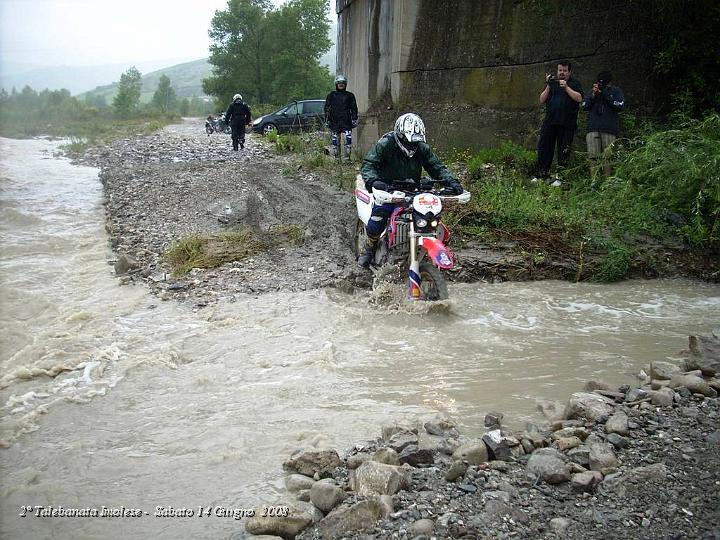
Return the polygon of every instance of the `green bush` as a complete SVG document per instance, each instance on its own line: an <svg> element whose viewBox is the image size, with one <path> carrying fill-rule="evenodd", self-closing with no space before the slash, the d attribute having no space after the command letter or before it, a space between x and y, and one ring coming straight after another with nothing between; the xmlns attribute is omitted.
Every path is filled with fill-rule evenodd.
<svg viewBox="0 0 720 540"><path fill-rule="evenodd" d="M518 173L526 175L530 173L535 162L535 153L525 148L510 141L506 141L496 148L486 148L482 149L475 155L469 159L467 164L470 174L474 177L478 178L483 165L488 163L515 169Z"/></svg>
<svg viewBox="0 0 720 540"><path fill-rule="evenodd" d="M720 240L720 115L712 114L701 121L688 119L679 128L658 131L640 140L633 141L617 165L617 176L637 187L656 209L661 216L670 212L678 214L688 223L682 230L683 235L695 246Z"/></svg>

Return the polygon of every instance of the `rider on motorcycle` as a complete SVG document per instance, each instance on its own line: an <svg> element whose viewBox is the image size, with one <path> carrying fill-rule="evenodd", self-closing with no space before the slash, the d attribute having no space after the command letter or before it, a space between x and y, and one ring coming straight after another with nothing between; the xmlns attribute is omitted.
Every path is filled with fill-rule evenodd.
<svg viewBox="0 0 720 540"><path fill-rule="evenodd" d="M426 143L424 123L417 114L407 113L400 116L395 122L394 131L385 134L366 155L361 166L361 175L369 192L374 188L386 191L394 190L393 181L412 179L419 188L423 167L433 180L443 183L454 194L459 195L464 191L462 186ZM366 227L367 243L365 251L358 259L358 264L366 269L372 259L379 239L396 205L390 203L373 206L370 219Z"/></svg>

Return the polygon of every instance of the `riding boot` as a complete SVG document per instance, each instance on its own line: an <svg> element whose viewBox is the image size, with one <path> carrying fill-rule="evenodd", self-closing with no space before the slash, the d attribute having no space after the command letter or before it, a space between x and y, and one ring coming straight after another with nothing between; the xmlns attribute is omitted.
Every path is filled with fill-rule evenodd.
<svg viewBox="0 0 720 540"><path fill-rule="evenodd" d="M365 252L359 257L357 262L359 266L364 268L368 268L370 264L374 257L375 250L378 242L378 238L373 238L368 235L366 242Z"/></svg>

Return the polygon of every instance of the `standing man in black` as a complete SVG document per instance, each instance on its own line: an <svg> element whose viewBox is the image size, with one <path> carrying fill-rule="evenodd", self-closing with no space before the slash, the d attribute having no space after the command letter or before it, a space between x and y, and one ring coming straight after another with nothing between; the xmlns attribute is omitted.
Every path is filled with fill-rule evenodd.
<svg viewBox="0 0 720 540"><path fill-rule="evenodd" d="M230 124L232 141L234 151L238 151L238 146L244 149L245 135L245 129L251 122L251 114L249 106L244 103L240 94L235 94L232 102L226 112L225 117L226 122Z"/></svg>
<svg viewBox="0 0 720 540"><path fill-rule="evenodd" d="M352 148L352 129L357 126L358 118L358 111L356 99L353 93L346 90L347 84L347 78L343 75L338 75L335 79L335 91L330 92L326 98L324 110L325 110L326 125L331 131L333 150L334 155L338 156L338 138L342 132L345 136L345 151L347 156L349 156Z"/></svg>
<svg viewBox="0 0 720 540"><path fill-rule="evenodd" d="M546 79L546 84L539 97L540 103L546 105L545 112L545 118L542 126L538 144L537 165L538 176L531 180L535 181L542 180L548 181L553 155L557 150L557 163L559 168L564 167L567 163L570 153L571 144L577 127L577 120L579 105L583 98L581 83L571 76L571 63L567 61L562 61L557 64L557 75L547 74ZM560 181L556 179L551 185L560 186Z"/></svg>

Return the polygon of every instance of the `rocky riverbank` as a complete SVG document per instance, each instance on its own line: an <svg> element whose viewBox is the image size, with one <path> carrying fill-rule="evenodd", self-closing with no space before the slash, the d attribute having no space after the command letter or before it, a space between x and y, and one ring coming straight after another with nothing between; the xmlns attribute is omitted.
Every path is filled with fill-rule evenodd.
<svg viewBox="0 0 720 540"><path fill-rule="evenodd" d="M106 226L115 257L115 271L124 281L145 282L159 298L178 300L200 307L219 300L232 301L241 295L278 291L298 291L330 286L345 286L350 283L367 285L370 278L357 270L351 249L350 229L355 212L352 197L312 173L291 166L290 160L275 155L263 141L249 134L243 151L233 152L228 134L205 135L201 121L185 120L183 124L169 126L154 134L116 141L109 146L90 148L77 162L98 167L105 194ZM224 233L244 227L263 232L280 225L291 225L304 232L302 245L280 245L237 262L210 269L193 269L187 275L174 276L164 254L177 242L190 236Z"/></svg>
<svg viewBox="0 0 720 540"><path fill-rule="evenodd" d="M468 439L447 419L427 421L421 426L400 423L383 427L379 439L364 442L340 454L335 449L300 449L284 463L288 497L274 506L284 515L263 518L263 507L246 521L246 531L266 538L331 539L365 540L390 538L424 540L439 538L496 539L523 538L616 539L635 538L720 538L720 402L717 398L720 387L720 328L710 338L690 338L690 355L682 363L653 362L642 386L613 388L599 382L590 382L565 403L547 404L547 426L530 425L518 433L503 430L503 414L491 411L485 418L486 433L479 439Z"/></svg>

